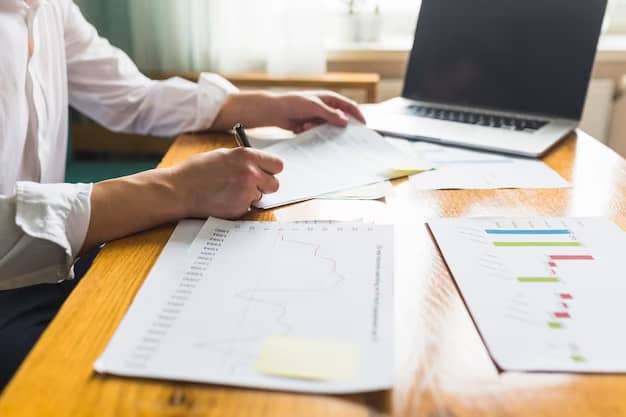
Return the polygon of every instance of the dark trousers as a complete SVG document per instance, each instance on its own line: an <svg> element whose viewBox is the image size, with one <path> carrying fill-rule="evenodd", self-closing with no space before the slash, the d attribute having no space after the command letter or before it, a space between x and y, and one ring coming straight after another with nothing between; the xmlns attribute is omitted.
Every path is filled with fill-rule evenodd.
<svg viewBox="0 0 626 417"><path fill-rule="evenodd" d="M94 251L89 254L80 258L75 266L75 279L56 284L44 284L10 290L0 291L0 394L19 366L48 325L53 319L63 303L88 269L98 252Z"/></svg>

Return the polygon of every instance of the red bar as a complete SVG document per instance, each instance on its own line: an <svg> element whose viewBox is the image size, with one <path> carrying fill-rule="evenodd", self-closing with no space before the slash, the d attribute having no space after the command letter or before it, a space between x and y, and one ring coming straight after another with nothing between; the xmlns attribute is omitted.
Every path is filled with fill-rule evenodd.
<svg viewBox="0 0 626 417"><path fill-rule="evenodd" d="M550 258L552 260L594 260L593 256L589 255L551 255Z"/></svg>
<svg viewBox="0 0 626 417"><path fill-rule="evenodd" d="M549 266L552 267L557 267L557 264L554 262L549 262Z"/></svg>
<svg viewBox="0 0 626 417"><path fill-rule="evenodd" d="M567 312L557 312L553 314L556 318L567 319L565 318L570 318L570 314Z"/></svg>
<svg viewBox="0 0 626 417"><path fill-rule="evenodd" d="M561 293L560 296L561 299L566 299L570 300L573 299L572 295L568 293Z"/></svg>

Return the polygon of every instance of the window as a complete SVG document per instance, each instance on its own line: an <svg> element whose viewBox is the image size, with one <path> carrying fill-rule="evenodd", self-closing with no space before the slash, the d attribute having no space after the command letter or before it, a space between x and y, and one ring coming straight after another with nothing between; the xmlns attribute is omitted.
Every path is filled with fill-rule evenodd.
<svg viewBox="0 0 626 417"><path fill-rule="evenodd" d="M605 29L606 33L613 34L626 34L626 0L609 0L609 3L605 25Z"/></svg>
<svg viewBox="0 0 626 417"><path fill-rule="evenodd" d="M417 0L325 0L328 12L330 16L327 30L328 36L327 40L329 49L350 49L369 44L378 47L396 49L411 49L412 39L421 1Z"/></svg>
<svg viewBox="0 0 626 417"><path fill-rule="evenodd" d="M325 0L330 15L327 42L329 49L357 49L361 47L370 47L378 49L410 49L417 17L419 12L420 0ZM626 0L609 0L604 29L605 33L611 35L626 35Z"/></svg>

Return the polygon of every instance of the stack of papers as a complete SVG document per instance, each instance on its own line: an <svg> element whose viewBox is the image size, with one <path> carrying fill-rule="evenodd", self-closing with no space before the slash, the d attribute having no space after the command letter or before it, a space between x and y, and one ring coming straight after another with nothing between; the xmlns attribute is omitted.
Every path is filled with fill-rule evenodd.
<svg viewBox="0 0 626 417"><path fill-rule="evenodd" d="M541 160L473 150L424 142L392 138L386 138L391 147L381 141L378 134L353 121L347 129L323 126L295 136L283 130L269 129L256 129L251 136L255 147L265 150L283 158L287 167L286 172L280 175L281 189L277 194L267 196L257 205L263 209L310 198L333 199L380 199L391 193L391 184L381 182L385 179L409 176L413 187L422 190L451 189L566 188L571 185Z"/></svg>
<svg viewBox="0 0 626 417"><path fill-rule="evenodd" d="M284 171L278 175L281 187L277 193L266 195L255 205L265 209L313 198L320 195L372 184L403 176L406 170L420 171L430 169L429 165L421 160L418 155L401 151L377 133L356 122L352 122L345 128L324 125L310 130L291 139L263 148L264 151L280 157L284 163Z"/></svg>
<svg viewBox="0 0 626 417"><path fill-rule="evenodd" d="M105 351L95 364L97 372L126 376L166 379L317 393L350 393L387 389L391 386L393 350L393 233L391 227L360 223L308 222L285 223L240 221L236 222L208 219L204 225L197 221L184 221L179 224Z"/></svg>

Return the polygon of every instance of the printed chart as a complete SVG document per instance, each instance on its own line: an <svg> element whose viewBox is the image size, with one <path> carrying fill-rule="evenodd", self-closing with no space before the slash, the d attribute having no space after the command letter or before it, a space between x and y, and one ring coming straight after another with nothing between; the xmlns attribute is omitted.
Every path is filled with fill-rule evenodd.
<svg viewBox="0 0 626 417"><path fill-rule="evenodd" d="M107 349L95 366L98 371L122 375L172 379L297 391L339 393L384 389L390 385L392 366L392 231L391 227L349 223L300 223L232 222L208 219L187 251L185 262L175 273L153 270Z"/></svg>
<svg viewBox="0 0 626 417"><path fill-rule="evenodd" d="M605 372L626 372L626 359L622 353L626 347L626 339L616 330L617 318L626 315L626 305L619 300L626 289L626 283L620 274L620 264L626 244L626 237L618 227L605 219L445 219L430 221L429 225L494 359L501 368L509 370Z"/></svg>

